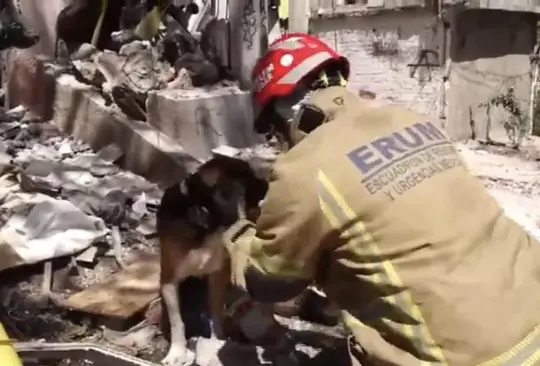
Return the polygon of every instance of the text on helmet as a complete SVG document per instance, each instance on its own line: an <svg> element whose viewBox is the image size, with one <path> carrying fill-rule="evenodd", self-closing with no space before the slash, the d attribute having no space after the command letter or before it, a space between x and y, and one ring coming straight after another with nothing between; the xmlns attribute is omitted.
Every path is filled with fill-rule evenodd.
<svg viewBox="0 0 540 366"><path fill-rule="evenodd" d="M265 88L268 83L272 80L274 71L274 65L271 63L262 70L255 80L255 91L258 92Z"/></svg>

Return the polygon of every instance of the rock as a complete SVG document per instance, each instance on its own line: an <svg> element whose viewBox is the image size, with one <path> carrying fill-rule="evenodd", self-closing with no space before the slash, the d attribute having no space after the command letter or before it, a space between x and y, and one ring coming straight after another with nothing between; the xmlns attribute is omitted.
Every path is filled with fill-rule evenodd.
<svg viewBox="0 0 540 366"><path fill-rule="evenodd" d="M128 198L124 191L119 189L108 192L107 194L101 201L98 206L97 210L96 215L102 218L106 222L113 225L118 225L126 220L127 216L127 210L126 205Z"/></svg>
<svg viewBox="0 0 540 366"><path fill-rule="evenodd" d="M123 44L137 40L138 37L135 34L134 30L130 29L125 29L117 31L111 33L111 39L116 42L120 44Z"/></svg>
<svg viewBox="0 0 540 366"><path fill-rule="evenodd" d="M89 215L94 215L98 216L101 199L98 197L92 195L88 192L83 190L64 190L63 193L64 198L71 202L71 203L85 213ZM108 221L104 218L100 217L106 222Z"/></svg>
<svg viewBox="0 0 540 366"><path fill-rule="evenodd" d="M195 53L187 53L180 56L173 66L178 71L182 69L188 70L193 84L196 87L209 85L217 83L220 79L218 70L216 66L204 58L201 54Z"/></svg>
<svg viewBox="0 0 540 366"><path fill-rule="evenodd" d="M143 219L140 224L136 229L137 232L142 235L147 239L153 238L157 235L156 220L155 215L154 217L153 215Z"/></svg>
<svg viewBox="0 0 540 366"><path fill-rule="evenodd" d="M167 84L167 89L192 89L193 87L193 83L190 76L189 72L184 68L183 68L178 71L178 74L175 79Z"/></svg>
<svg viewBox="0 0 540 366"><path fill-rule="evenodd" d="M10 122L19 121L23 118L26 113L26 109L22 106L18 106L9 110L2 110L2 112L0 115L0 121L5 122Z"/></svg>
<svg viewBox="0 0 540 366"><path fill-rule="evenodd" d="M71 60L86 60L91 58L100 51L92 45L88 43L85 43L81 45L80 44L79 48L74 51L70 56Z"/></svg>
<svg viewBox="0 0 540 366"><path fill-rule="evenodd" d="M27 192L32 192L45 194L51 196L57 196L60 192L59 188L55 187L46 180L46 179L38 177L33 177L29 175L22 171L19 175L19 181L22 191Z"/></svg>
<svg viewBox="0 0 540 366"><path fill-rule="evenodd" d="M104 161L109 163L113 163L119 159L123 154L121 148L117 145L113 143L110 144L102 148L97 152L97 156Z"/></svg>
<svg viewBox="0 0 540 366"><path fill-rule="evenodd" d="M11 168L12 164L12 158L7 152L7 145L0 141L0 175L2 175Z"/></svg>

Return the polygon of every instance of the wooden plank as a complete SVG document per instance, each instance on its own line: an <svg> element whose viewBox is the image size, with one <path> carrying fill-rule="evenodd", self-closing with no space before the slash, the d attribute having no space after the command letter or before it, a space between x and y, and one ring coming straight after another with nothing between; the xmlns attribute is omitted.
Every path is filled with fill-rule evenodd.
<svg viewBox="0 0 540 366"><path fill-rule="evenodd" d="M119 318L126 319L131 317L142 311L154 300L159 297L159 258L156 256L148 256L128 265L122 270L114 274L109 281L91 286L84 290L69 297L62 305L72 310L113 318Z"/></svg>

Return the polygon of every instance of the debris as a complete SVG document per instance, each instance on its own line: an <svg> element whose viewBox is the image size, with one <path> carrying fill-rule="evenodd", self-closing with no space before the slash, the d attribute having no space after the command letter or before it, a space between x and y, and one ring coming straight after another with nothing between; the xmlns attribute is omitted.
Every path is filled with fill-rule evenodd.
<svg viewBox="0 0 540 366"><path fill-rule="evenodd" d="M140 221L142 222L140 224L136 229L136 231L142 235L147 239L154 238L157 234L156 221L155 216L150 216Z"/></svg>
<svg viewBox="0 0 540 366"><path fill-rule="evenodd" d="M42 287L42 294L47 297L49 297L51 293L52 281L53 277L52 268L52 262L50 261L45 261L44 266L43 276Z"/></svg>
<svg viewBox="0 0 540 366"><path fill-rule="evenodd" d="M122 257L122 240L119 228L115 225L111 230L111 237L113 254L119 267L121 268L125 268L126 267L123 262Z"/></svg>
<svg viewBox="0 0 540 366"><path fill-rule="evenodd" d="M20 121L24 116L26 112L26 109L22 106L18 106L16 107L6 111L4 109L0 115L0 121L3 122L9 122Z"/></svg>
<svg viewBox="0 0 540 366"><path fill-rule="evenodd" d="M71 148L70 144L66 143L62 143L58 149L58 151L62 157L66 157L71 155L73 154L73 150Z"/></svg>
<svg viewBox="0 0 540 366"><path fill-rule="evenodd" d="M77 256L76 259L77 263L80 263L88 265L94 265L98 251L98 248L95 246L90 246L90 247Z"/></svg>
<svg viewBox="0 0 540 366"><path fill-rule="evenodd" d="M146 194L143 192L132 205L132 216L137 220L139 220L148 212L146 204Z"/></svg>
<svg viewBox="0 0 540 366"><path fill-rule="evenodd" d="M91 57L99 52L97 48L92 45L88 43L82 43L70 56L71 60L85 60L91 58Z"/></svg>
<svg viewBox="0 0 540 366"><path fill-rule="evenodd" d="M12 160L11 156L7 154L7 148L4 143L0 142L0 175L4 174L10 168L12 164Z"/></svg>
<svg viewBox="0 0 540 366"><path fill-rule="evenodd" d="M119 158L123 156L123 153L120 147L115 144L110 144L100 149L96 154L98 158L108 163L112 163L116 162Z"/></svg>
<svg viewBox="0 0 540 366"><path fill-rule="evenodd" d="M32 176L25 172L21 172L18 177L21 189L26 192L33 192L42 193L51 196L55 196L60 193L59 189L50 184L47 180L41 177L37 176Z"/></svg>
<svg viewBox="0 0 540 366"><path fill-rule="evenodd" d="M113 275L109 281L91 286L85 290L69 297L64 304L69 309L113 318L126 320L143 311L148 304L159 296L159 258L155 257L146 257L136 262L131 264L119 272Z"/></svg>
<svg viewBox="0 0 540 366"><path fill-rule="evenodd" d="M91 217L85 214L68 201L54 199L41 194L36 194L37 203L32 203L23 198L17 211L13 212L0 232L0 251L12 252L16 257L0 266L1 270L25 264L31 264L58 257L73 254L87 248L97 239L105 236L107 230L103 221L96 217ZM8 199L16 199L15 194L8 195ZM24 214L25 210L29 214Z"/></svg>
<svg viewBox="0 0 540 366"><path fill-rule="evenodd" d="M101 346L91 343L82 343L78 342L64 343L48 343L40 341L32 342L14 342L13 346L16 350L19 356L24 359L29 358L33 358L41 360L82 360L87 360L98 365L140 366L158 366L157 364L132 356L123 353L109 347Z"/></svg>

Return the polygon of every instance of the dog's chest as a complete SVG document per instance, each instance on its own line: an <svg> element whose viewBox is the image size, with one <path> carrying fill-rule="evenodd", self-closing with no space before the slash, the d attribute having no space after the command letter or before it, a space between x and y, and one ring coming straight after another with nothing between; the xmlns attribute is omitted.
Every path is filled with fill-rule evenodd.
<svg viewBox="0 0 540 366"><path fill-rule="evenodd" d="M204 276L217 271L222 268L226 259L226 249L221 239L221 234L214 234L205 240L205 243L200 247L195 249L191 249L187 255L179 271L186 271L189 276Z"/></svg>

